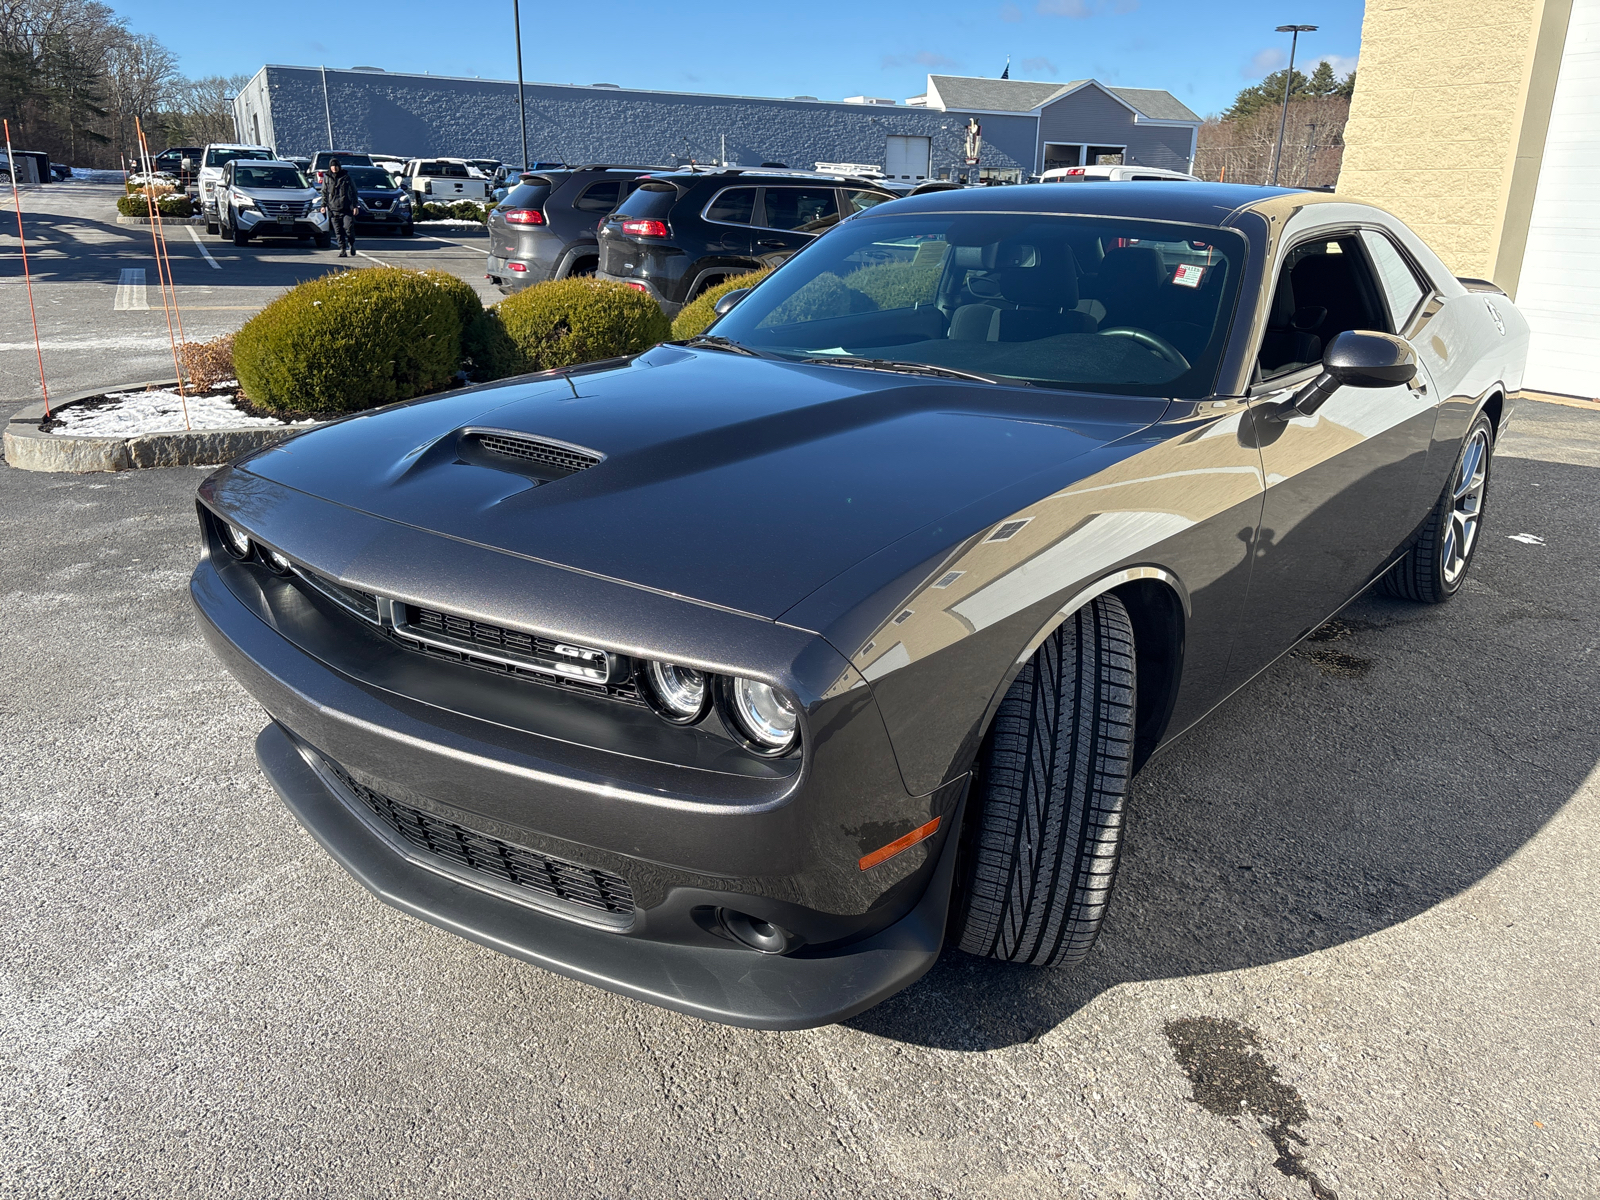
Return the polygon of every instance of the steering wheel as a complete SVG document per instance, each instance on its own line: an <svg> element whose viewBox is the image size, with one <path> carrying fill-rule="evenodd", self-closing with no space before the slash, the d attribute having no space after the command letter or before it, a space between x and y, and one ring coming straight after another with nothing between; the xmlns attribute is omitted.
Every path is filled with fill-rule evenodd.
<svg viewBox="0 0 1600 1200"><path fill-rule="evenodd" d="M1191 365L1181 352L1166 339L1150 331L1133 327L1113 327L1097 331L1100 336L1112 336L1129 338L1155 353L1163 359L1184 371L1191 369Z"/></svg>

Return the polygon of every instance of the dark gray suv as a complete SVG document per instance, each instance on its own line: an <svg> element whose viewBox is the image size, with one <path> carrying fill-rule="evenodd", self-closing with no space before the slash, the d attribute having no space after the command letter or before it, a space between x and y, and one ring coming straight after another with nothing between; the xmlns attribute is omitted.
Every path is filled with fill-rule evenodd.
<svg viewBox="0 0 1600 1200"><path fill-rule="evenodd" d="M598 266L598 224L629 194L650 168L603 166L599 165L523 174L520 181L490 213L486 224L490 243L485 276L507 293L547 280L594 274Z"/></svg>

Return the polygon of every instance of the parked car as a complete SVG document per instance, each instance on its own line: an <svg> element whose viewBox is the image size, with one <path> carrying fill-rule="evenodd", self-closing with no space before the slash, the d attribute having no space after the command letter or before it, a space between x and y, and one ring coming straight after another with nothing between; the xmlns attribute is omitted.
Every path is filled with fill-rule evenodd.
<svg viewBox="0 0 1600 1200"><path fill-rule="evenodd" d="M413 212L411 198L392 176L380 168L369 166L353 166L346 169L356 187L360 206L357 213L357 224L375 225L398 230L402 236L413 236Z"/></svg>
<svg viewBox="0 0 1600 1200"><path fill-rule="evenodd" d="M265 146L244 144L212 143L204 147L198 177L200 205L208 233L217 233L219 228L218 189L225 166L236 159L269 162L278 161L274 151Z"/></svg>
<svg viewBox="0 0 1600 1200"><path fill-rule="evenodd" d="M399 179L403 173L404 168L409 156L398 156L386 154L374 153L369 156L372 160L372 164L388 172L392 177Z"/></svg>
<svg viewBox="0 0 1600 1200"><path fill-rule="evenodd" d="M204 151L203 147L180 146L166 148L151 161L156 171L173 176L182 188L187 189L196 183Z"/></svg>
<svg viewBox="0 0 1600 1200"><path fill-rule="evenodd" d="M441 158L411 159L403 169L400 183L418 203L449 203L465 199L477 200L487 203L490 199L492 187L490 181L473 173L464 159Z"/></svg>
<svg viewBox="0 0 1600 1200"><path fill-rule="evenodd" d="M466 160L468 167L486 179L494 180L502 166L500 160L485 158L475 158Z"/></svg>
<svg viewBox="0 0 1600 1200"><path fill-rule="evenodd" d="M1180 181L1200 182L1198 177L1185 173L1159 168L1125 165L1090 165L1053 169L1043 172L1039 178L1039 182L1068 182L1133 181L1139 182Z"/></svg>
<svg viewBox="0 0 1600 1200"><path fill-rule="evenodd" d="M730 169L725 170L660 172L643 181L602 224L599 234L600 258L598 277L624 283L654 297L670 316L705 289L734 276L782 263L844 217L895 198L888 191L861 181L804 173Z"/></svg>
<svg viewBox="0 0 1600 1200"><path fill-rule="evenodd" d="M1409 228L1379 208L1282 188L1132 184L1116 189L978 189L928 194L873 208L819 239L731 306L706 335L630 357L398 406L282 441L210 476L198 492L206 550L190 584L205 639L270 716L256 755L286 804L334 858L386 902L509 955L639 999L730 1024L789 1029L842 1020L906 986L935 963L945 936L973 954L1037 966L1076 963L1089 952L1110 901L1129 779L1147 760L1371 584L1411 602L1442 603L1461 591L1482 534L1495 447L1522 381L1529 326L1493 285L1458 280ZM1100 321L1079 307L1087 291L1105 308Z"/></svg>
<svg viewBox="0 0 1600 1200"><path fill-rule="evenodd" d="M371 156L360 152L338 150L318 151L313 157L308 177L319 188L323 186L328 163L334 158L338 158L342 168L374 165Z"/></svg>
<svg viewBox="0 0 1600 1200"><path fill-rule="evenodd" d="M255 237L315 238L317 246L325 248L331 244L331 226L320 194L296 165L286 161L235 159L224 165L216 190L221 235L241 247Z"/></svg>
<svg viewBox="0 0 1600 1200"><path fill-rule="evenodd" d="M72 178L72 168L66 164L51 162L50 169L53 179L58 182Z"/></svg>
<svg viewBox="0 0 1600 1200"><path fill-rule="evenodd" d="M311 156L290 155L292 156L284 156L282 160L289 162L299 168L302 172L310 177L312 162Z"/></svg>
<svg viewBox="0 0 1600 1200"><path fill-rule="evenodd" d="M522 175L521 180L490 212L486 221L489 246L485 276L508 293L538 282L596 273L599 258L597 224L636 187L647 168L592 166Z"/></svg>

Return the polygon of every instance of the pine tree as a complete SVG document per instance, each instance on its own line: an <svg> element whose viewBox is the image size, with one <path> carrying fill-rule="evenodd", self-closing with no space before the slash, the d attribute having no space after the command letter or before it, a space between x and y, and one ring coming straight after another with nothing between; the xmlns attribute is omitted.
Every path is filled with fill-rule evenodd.
<svg viewBox="0 0 1600 1200"><path fill-rule="evenodd" d="M1338 93L1339 83L1330 64L1325 60L1318 63L1310 78L1308 85L1308 90L1311 95L1320 97L1334 95Z"/></svg>
<svg viewBox="0 0 1600 1200"><path fill-rule="evenodd" d="M1237 120L1251 116L1265 108L1279 105L1283 103L1286 70L1279 70L1267 76L1258 84L1240 91L1230 109L1222 115L1224 120ZM1305 98L1312 94L1308 89L1308 79L1299 71L1295 69L1291 83L1291 101Z"/></svg>

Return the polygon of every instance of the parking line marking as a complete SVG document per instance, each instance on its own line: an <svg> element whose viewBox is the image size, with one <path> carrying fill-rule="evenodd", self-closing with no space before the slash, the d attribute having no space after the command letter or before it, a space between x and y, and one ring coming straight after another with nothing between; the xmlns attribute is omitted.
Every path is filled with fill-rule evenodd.
<svg viewBox="0 0 1600 1200"><path fill-rule="evenodd" d="M189 234L205 259L213 269L221 269L220 263L212 256L204 244L195 226L189 224L187 228Z"/></svg>
<svg viewBox="0 0 1600 1200"><path fill-rule="evenodd" d="M120 273L114 305L114 311L148 310L145 268L123 268Z"/></svg>
<svg viewBox="0 0 1600 1200"><path fill-rule="evenodd" d="M388 266L391 265L363 251L356 250L354 253L375 263L380 266Z"/></svg>
<svg viewBox="0 0 1600 1200"><path fill-rule="evenodd" d="M418 233L415 237L429 240L453 246L476 253L487 253L483 249L434 235Z"/></svg>

